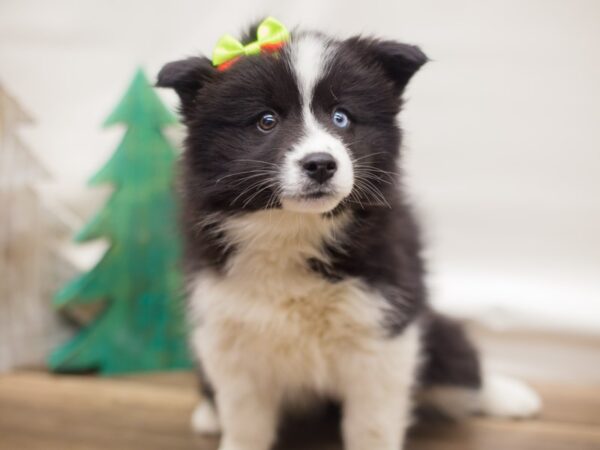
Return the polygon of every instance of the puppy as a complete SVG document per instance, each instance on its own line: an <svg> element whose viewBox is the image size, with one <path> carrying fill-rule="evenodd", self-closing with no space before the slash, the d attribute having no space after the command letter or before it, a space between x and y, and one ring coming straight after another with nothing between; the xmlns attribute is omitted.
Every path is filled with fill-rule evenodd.
<svg viewBox="0 0 600 450"><path fill-rule="evenodd" d="M339 403L343 409L342 429L346 450L397 450L403 447L405 432L410 422L414 396L448 414L475 413L522 418L536 414L541 403L535 393L518 381L483 373L476 352L457 324L433 312L428 305L418 227L403 192L400 171L402 135L397 119L408 82L428 59L417 46L359 36L341 40L320 33L297 30L276 50L238 57L224 70L202 56L169 63L159 73L157 86L173 88L181 99L181 114L188 131L182 162L182 187L191 341L201 369L204 398L191 418L196 431L222 434L220 450L268 450L274 443L280 414L329 399ZM255 26L241 42L247 46L258 33Z"/></svg>

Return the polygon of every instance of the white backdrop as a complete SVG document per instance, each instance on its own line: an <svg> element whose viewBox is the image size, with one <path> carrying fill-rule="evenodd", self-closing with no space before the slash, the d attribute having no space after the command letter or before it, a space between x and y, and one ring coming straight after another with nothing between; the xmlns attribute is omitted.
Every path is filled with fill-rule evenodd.
<svg viewBox="0 0 600 450"><path fill-rule="evenodd" d="M392 1L307 0L295 2L268 0L217 2L213 1L1 0L0 5L0 79L37 119L38 124L21 134L54 174L57 183L46 190L79 210L84 217L90 216L106 193L90 192L84 183L113 151L122 131L99 129L102 121L119 99L137 65L142 63L153 77L164 62L201 52L209 55L217 38L225 32L234 33L250 21L270 13L291 27L298 24L323 29L335 34L371 33L419 44L434 61L425 67L410 86L406 110L402 115L407 135L405 162L413 195L427 228L433 297L438 306L459 316L471 316L502 326L524 326L600 333L600 2L594 0ZM164 92L162 97L174 105L174 95Z"/></svg>

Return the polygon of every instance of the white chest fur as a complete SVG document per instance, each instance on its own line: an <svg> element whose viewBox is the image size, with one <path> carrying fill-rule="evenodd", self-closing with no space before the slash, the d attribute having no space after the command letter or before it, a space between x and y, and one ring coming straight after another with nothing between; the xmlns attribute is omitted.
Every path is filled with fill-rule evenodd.
<svg viewBox="0 0 600 450"><path fill-rule="evenodd" d="M375 359L405 346L410 354L416 354L416 338L407 344L402 340L385 339L381 324L386 303L381 295L359 281L350 279L332 283L310 270L306 263L308 258L324 259L321 249L321 242L341 240L343 225L349 218L342 216L332 219L280 211L256 213L224 222L222 228L236 249L228 264L225 275L208 272L198 274L191 300L192 316L194 323L193 343L210 377L220 377L225 372L242 373L260 380L273 388L277 387L291 395L309 390L336 396L342 376L339 372L353 354L369 355Z"/></svg>

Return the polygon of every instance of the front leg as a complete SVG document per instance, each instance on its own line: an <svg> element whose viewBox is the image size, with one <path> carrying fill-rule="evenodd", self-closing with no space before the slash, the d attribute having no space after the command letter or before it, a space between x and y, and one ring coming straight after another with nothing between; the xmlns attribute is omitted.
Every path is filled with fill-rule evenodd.
<svg viewBox="0 0 600 450"><path fill-rule="evenodd" d="M277 425L279 405L279 398L272 389L270 390L262 383L255 381L244 373L236 373L221 378L216 387L217 391L217 405L222 428L222 438L219 450L269 450L274 443Z"/></svg>
<svg viewBox="0 0 600 450"><path fill-rule="evenodd" d="M343 421L342 428L346 450L399 450L403 448L406 431L411 421L411 400L418 357L418 335L415 329L407 329L403 335L385 343L381 347L349 356L343 365L342 380Z"/></svg>
<svg viewBox="0 0 600 450"><path fill-rule="evenodd" d="M343 433L346 450L400 450L403 446L405 432L410 422L409 410L410 406L410 387L406 386L383 389L375 383L367 383L355 389L356 391L346 396L344 403Z"/></svg>

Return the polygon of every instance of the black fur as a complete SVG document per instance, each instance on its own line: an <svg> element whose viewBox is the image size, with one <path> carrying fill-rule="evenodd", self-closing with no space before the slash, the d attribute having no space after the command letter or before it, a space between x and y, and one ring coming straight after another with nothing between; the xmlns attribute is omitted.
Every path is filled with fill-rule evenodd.
<svg viewBox="0 0 600 450"><path fill-rule="evenodd" d="M207 376L202 365L202 361L197 361L196 364L197 377L199 390L202 395L202 399L209 401L216 409L217 405L215 399L215 393L214 389Z"/></svg>
<svg viewBox="0 0 600 450"><path fill-rule="evenodd" d="M211 61L204 57L191 57L187 59L170 63L164 66L158 75L157 86L173 88L178 95L181 101L181 108L185 119L193 114L197 99L196 95L203 85L207 82L216 78L218 74L216 70L212 65Z"/></svg>
<svg viewBox="0 0 600 450"><path fill-rule="evenodd" d="M420 254L420 242L417 227L407 206L391 211L382 205L365 209L356 209L355 219L349 226L348 233L354 241L343 248L326 246L332 262L329 271L339 277L348 276L361 278L369 285L380 291L392 306L384 324L391 336L395 336L426 309L426 292L423 280L424 269ZM398 204L399 199L388 197L388 201ZM393 240L381 239L386 236L394 236Z"/></svg>
<svg viewBox="0 0 600 450"><path fill-rule="evenodd" d="M330 214L349 213L352 219L344 234L350 237L342 248L323 244L330 263L313 259L307 260L307 266L334 284L346 277L357 277L382 294L392 306L383 325L389 336L398 335L411 321L422 320L426 324L425 347L428 354L422 377L426 383L479 386L480 378L477 355L459 327L432 313L428 310L419 230L402 189L402 180L397 168L401 155L402 134L396 120L402 105L402 95L410 79L428 59L418 47L370 38L354 37L344 41L329 41L338 48L322 79L316 84L311 109L318 120L341 138L359 163L355 168L356 179L368 177L369 187L366 191L358 188ZM290 67L290 55L286 47L277 55L264 54L242 58L224 72L217 71L206 58L191 58L165 65L158 78L158 86L173 87L181 98L181 112L188 131L182 163L182 182L187 267L193 273L204 266L220 270L235 251L216 230L212 216L217 222L225 216L281 207L272 188L257 189L257 185L266 186L274 166L278 167L289 148L303 135L300 93L295 76ZM277 131L266 135L257 129L256 122L264 111L273 111L281 118ZM346 130L335 128L330 122L331 110L341 104L352 120L352 127ZM265 174L245 180L239 174L265 168Z"/></svg>
<svg viewBox="0 0 600 450"><path fill-rule="evenodd" d="M471 343L458 323L436 313L429 313L426 319L424 338L424 352L426 359L421 376L421 380L424 386L439 385L461 386L471 388L480 388L482 381L480 364L475 347Z"/></svg>

